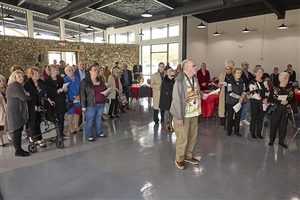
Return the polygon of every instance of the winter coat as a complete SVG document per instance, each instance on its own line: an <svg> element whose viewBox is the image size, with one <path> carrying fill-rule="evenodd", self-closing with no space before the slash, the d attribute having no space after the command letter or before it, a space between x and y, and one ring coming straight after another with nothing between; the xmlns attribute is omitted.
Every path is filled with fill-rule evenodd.
<svg viewBox="0 0 300 200"><path fill-rule="evenodd" d="M159 106L161 110L169 110L171 105L172 100L172 96L174 81L174 79L170 80L168 76L166 75L164 78L164 79L161 86L160 101Z"/></svg>
<svg viewBox="0 0 300 200"><path fill-rule="evenodd" d="M159 72L155 72L157 73L152 74L151 79L151 85L150 83L153 93L153 109L157 110L159 109L160 97L160 92L161 88L162 80L161 76ZM166 73L164 70L163 74L163 78L166 74Z"/></svg>
<svg viewBox="0 0 300 200"><path fill-rule="evenodd" d="M9 84L7 88L6 94L7 102L6 114L5 127L6 132L12 132L20 128L27 123L28 117L29 119L27 101L31 100L31 97L26 95L25 92L24 87L23 89L22 85L17 82L12 82L14 83Z"/></svg>

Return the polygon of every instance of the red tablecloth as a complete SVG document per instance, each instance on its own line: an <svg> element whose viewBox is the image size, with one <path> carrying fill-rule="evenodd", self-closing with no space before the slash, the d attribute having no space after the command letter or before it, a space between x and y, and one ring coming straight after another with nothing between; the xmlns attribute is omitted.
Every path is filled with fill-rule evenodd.
<svg viewBox="0 0 300 200"><path fill-rule="evenodd" d="M208 97L206 100L201 99L202 116L205 117L210 117L212 116L214 112L215 106L218 106L219 104L219 94L213 94L209 96ZM206 92L205 92L203 93L208 93Z"/></svg>
<svg viewBox="0 0 300 200"><path fill-rule="evenodd" d="M131 93L133 98L138 99L139 95L139 90L141 86L139 85L132 85L130 92ZM152 97L152 87L151 89L150 85L146 85L148 86L150 91L149 92L150 96L148 97Z"/></svg>
<svg viewBox="0 0 300 200"><path fill-rule="evenodd" d="M300 105L300 92L298 91L299 92L295 92L296 100L297 104Z"/></svg>

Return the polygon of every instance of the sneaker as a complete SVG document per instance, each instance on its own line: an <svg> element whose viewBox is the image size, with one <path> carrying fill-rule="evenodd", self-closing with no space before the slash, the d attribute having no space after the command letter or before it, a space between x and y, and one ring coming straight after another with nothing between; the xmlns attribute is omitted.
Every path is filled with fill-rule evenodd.
<svg viewBox="0 0 300 200"><path fill-rule="evenodd" d="M187 159L187 158L183 160L186 162L188 162L192 164L198 164L200 161L194 158L191 158Z"/></svg>
<svg viewBox="0 0 300 200"><path fill-rule="evenodd" d="M250 125L250 122L249 121L245 119L246 120L242 120L243 123L247 125Z"/></svg>
<svg viewBox="0 0 300 200"><path fill-rule="evenodd" d="M184 162L180 161L182 162L177 162L175 159L175 163L178 168L182 170L183 169L185 168Z"/></svg>
<svg viewBox="0 0 300 200"><path fill-rule="evenodd" d="M64 134L62 135L63 139L68 139L70 137Z"/></svg>
<svg viewBox="0 0 300 200"><path fill-rule="evenodd" d="M239 125L241 126L245 125L244 124L241 120Z"/></svg>

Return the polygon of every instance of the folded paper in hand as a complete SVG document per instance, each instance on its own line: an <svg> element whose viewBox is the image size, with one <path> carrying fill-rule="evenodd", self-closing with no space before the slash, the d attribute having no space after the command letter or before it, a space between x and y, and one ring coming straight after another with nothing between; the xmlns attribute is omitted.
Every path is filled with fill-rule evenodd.
<svg viewBox="0 0 300 200"><path fill-rule="evenodd" d="M104 91L100 93L104 95L107 96L111 90L111 88L108 88Z"/></svg>
<svg viewBox="0 0 300 200"><path fill-rule="evenodd" d="M227 86L227 83L225 82L219 82L219 84L221 84L223 86Z"/></svg>
<svg viewBox="0 0 300 200"><path fill-rule="evenodd" d="M237 103L237 104L233 106L233 108L236 113L240 111L239 110L242 108L242 104L241 103Z"/></svg>
<svg viewBox="0 0 300 200"><path fill-rule="evenodd" d="M69 83L68 81L68 83L64 83L62 88L65 89L68 87Z"/></svg>
<svg viewBox="0 0 300 200"><path fill-rule="evenodd" d="M216 94L220 92L220 88L219 88L215 90L210 92L210 93L207 94L209 95Z"/></svg>
<svg viewBox="0 0 300 200"><path fill-rule="evenodd" d="M282 101L287 99L287 95L278 95L278 99L276 100Z"/></svg>

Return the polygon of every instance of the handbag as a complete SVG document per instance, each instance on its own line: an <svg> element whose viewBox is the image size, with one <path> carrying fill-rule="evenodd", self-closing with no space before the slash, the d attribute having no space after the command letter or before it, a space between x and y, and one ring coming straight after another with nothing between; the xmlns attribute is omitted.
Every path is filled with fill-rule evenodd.
<svg viewBox="0 0 300 200"><path fill-rule="evenodd" d="M276 112L277 106L276 104L269 104L269 105L266 110L266 112L265 110L266 114L271 115L275 110Z"/></svg>
<svg viewBox="0 0 300 200"><path fill-rule="evenodd" d="M82 108L81 110L80 106L76 105L73 111L75 114L82 115Z"/></svg>
<svg viewBox="0 0 300 200"><path fill-rule="evenodd" d="M66 101L65 99L66 105L66 109L68 110L74 106L74 104L68 97L68 95L66 95Z"/></svg>
<svg viewBox="0 0 300 200"><path fill-rule="evenodd" d="M122 106L126 104L127 103L127 99L125 94L121 93L119 93L118 98L120 107L121 106Z"/></svg>
<svg viewBox="0 0 300 200"><path fill-rule="evenodd" d="M66 100L66 109L68 110L74 106L74 103L70 100Z"/></svg>

